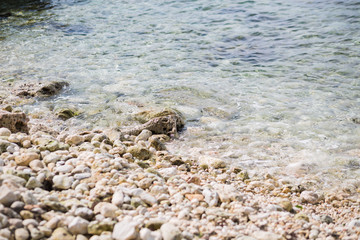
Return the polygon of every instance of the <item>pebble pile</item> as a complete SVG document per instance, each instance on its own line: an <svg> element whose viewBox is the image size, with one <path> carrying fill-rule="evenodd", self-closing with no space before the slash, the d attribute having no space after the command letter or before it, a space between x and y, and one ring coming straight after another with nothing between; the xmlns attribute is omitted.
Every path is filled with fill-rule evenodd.
<svg viewBox="0 0 360 240"><path fill-rule="evenodd" d="M50 134L39 130L28 133L13 133L7 128L0 128L0 240L10 239L21 240L33 239L70 240L116 240L139 239L147 240L208 239L269 240L292 239L359 239L360 231L360 199L357 192L323 193L315 189L296 186L285 180L265 173L261 178L250 178L246 171L237 167L228 166L223 160L204 156L199 159L184 159L180 156L172 155L166 148L166 142L171 141L170 136L163 134L156 134L146 129L136 135L122 134L114 130L98 130L75 133L69 131Z"/></svg>

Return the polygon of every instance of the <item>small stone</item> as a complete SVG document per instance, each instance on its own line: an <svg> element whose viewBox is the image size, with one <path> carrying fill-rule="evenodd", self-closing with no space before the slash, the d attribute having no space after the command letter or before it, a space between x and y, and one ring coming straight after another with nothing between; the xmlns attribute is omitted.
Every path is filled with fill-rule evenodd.
<svg viewBox="0 0 360 240"><path fill-rule="evenodd" d="M94 212L90 209L86 207L80 207L75 210L75 215L85 219L90 220L93 218L94 214Z"/></svg>
<svg viewBox="0 0 360 240"><path fill-rule="evenodd" d="M207 165L212 167L216 169L219 168L225 168L226 166L226 164L224 160L217 158L206 156L201 156L199 159L199 164L202 165Z"/></svg>
<svg viewBox="0 0 360 240"><path fill-rule="evenodd" d="M37 171L39 171L45 168L44 163L42 161L35 159L37 160L34 160L29 163L29 167L34 170Z"/></svg>
<svg viewBox="0 0 360 240"><path fill-rule="evenodd" d="M330 216L326 215L322 215L320 218L320 219L322 223L326 223L329 224L334 222L332 218Z"/></svg>
<svg viewBox="0 0 360 240"><path fill-rule="evenodd" d="M135 223L127 220L123 220L123 221L116 224L113 231L112 236L115 240L127 240L136 239L138 235L138 231L137 227Z"/></svg>
<svg viewBox="0 0 360 240"><path fill-rule="evenodd" d="M20 210L20 216L24 219L32 219L34 218L34 214L30 211L26 210L22 210L21 212Z"/></svg>
<svg viewBox="0 0 360 240"><path fill-rule="evenodd" d="M100 202L95 206L94 211L95 213L99 213L105 217L115 218L116 216L116 212L118 209L115 205L110 203L104 202Z"/></svg>
<svg viewBox="0 0 360 240"><path fill-rule="evenodd" d="M15 161L17 165L22 166L29 166L29 163L32 161L36 159L40 159L40 155L34 152L26 152L28 153L24 153L18 156L15 156Z"/></svg>
<svg viewBox="0 0 360 240"><path fill-rule="evenodd" d="M84 137L79 135L71 135L67 137L66 136L65 142L66 144L73 145L78 145L82 143L83 141L84 143Z"/></svg>
<svg viewBox="0 0 360 240"><path fill-rule="evenodd" d="M287 200L283 200L285 201L281 201L280 204L280 205L284 210L289 212L292 211L293 207L291 202Z"/></svg>
<svg viewBox="0 0 360 240"><path fill-rule="evenodd" d="M132 146L127 149L128 153L132 154L132 156L141 160L146 160L150 158L151 156L151 152L146 148L136 145L137 146Z"/></svg>
<svg viewBox="0 0 360 240"><path fill-rule="evenodd" d="M8 224L8 220L7 216L6 216L1 213L0 214L0 229L5 228Z"/></svg>
<svg viewBox="0 0 360 240"><path fill-rule="evenodd" d="M112 232L115 224L115 221L103 221L99 223L98 221L93 221L89 223L88 228L88 234L99 235L103 232L108 231Z"/></svg>
<svg viewBox="0 0 360 240"><path fill-rule="evenodd" d="M65 175L55 175L53 179L53 186L56 188L66 190L66 189L70 189L72 184L74 180L74 179L69 177Z"/></svg>
<svg viewBox="0 0 360 240"><path fill-rule="evenodd" d="M317 203L321 200L320 196L316 193L311 191L303 191L300 196L301 201L304 203L316 204Z"/></svg>
<svg viewBox="0 0 360 240"><path fill-rule="evenodd" d="M70 234L65 228L61 228L61 227L55 230L51 236L50 240L75 240L75 237Z"/></svg>
<svg viewBox="0 0 360 240"><path fill-rule="evenodd" d="M156 204L157 203L157 199L153 196L150 194L146 192L145 192L140 195L140 199L150 206L152 206Z"/></svg>
<svg viewBox="0 0 360 240"><path fill-rule="evenodd" d="M204 200L204 196L201 194L185 194L185 197L191 201L195 199L199 201L203 201Z"/></svg>
<svg viewBox="0 0 360 240"><path fill-rule="evenodd" d="M161 227L161 226L166 222L160 219L150 219L145 225L145 227L151 230L151 231L155 231L160 229Z"/></svg>
<svg viewBox="0 0 360 240"><path fill-rule="evenodd" d="M47 155L43 158L43 162L46 164L53 163L55 163L61 159L61 156L56 154L57 153L51 153Z"/></svg>
<svg viewBox="0 0 360 240"><path fill-rule="evenodd" d="M27 191L26 192L21 194L23 202L27 205L34 205L38 204L38 202L34 195L31 193L33 192Z"/></svg>
<svg viewBox="0 0 360 240"><path fill-rule="evenodd" d="M15 240L28 240L30 236L29 232L24 228L19 228L15 230Z"/></svg>
<svg viewBox="0 0 360 240"><path fill-rule="evenodd" d="M135 142L137 142L141 140L146 141L152 136L152 132L146 129L145 129L143 130L142 130L140 134L136 137Z"/></svg>
<svg viewBox="0 0 360 240"><path fill-rule="evenodd" d="M24 209L25 203L24 203L21 201L16 201L12 203L11 206L11 207L14 211L19 212Z"/></svg>
<svg viewBox="0 0 360 240"><path fill-rule="evenodd" d="M25 186L26 188L30 189L34 189L38 187L42 187L42 185L39 180L38 180L34 177L30 177Z"/></svg>
<svg viewBox="0 0 360 240"><path fill-rule="evenodd" d="M31 239L34 240L38 240L44 237L44 235L40 230L35 227L28 227L28 228L30 231Z"/></svg>
<svg viewBox="0 0 360 240"><path fill-rule="evenodd" d="M11 234L10 230L5 228L6 229L1 229L0 232L0 236L4 237L8 239L10 239L11 235Z"/></svg>
<svg viewBox="0 0 360 240"><path fill-rule="evenodd" d="M89 221L86 220L80 217L76 217L69 223L68 228L71 233L75 235L80 234L87 234L88 224L89 226Z"/></svg>
<svg viewBox="0 0 360 240"><path fill-rule="evenodd" d="M182 235L178 227L177 227L170 223L166 223L162 225L160 229L161 232L163 237L163 240L180 240L182 239Z"/></svg>
<svg viewBox="0 0 360 240"><path fill-rule="evenodd" d="M280 235L270 232L262 231L261 231L256 231L258 232L254 232L253 237L254 237L258 240L285 240L285 238Z"/></svg>
<svg viewBox="0 0 360 240"><path fill-rule="evenodd" d="M351 221L346 225L350 228L360 228L360 220L359 219L355 219Z"/></svg>
<svg viewBox="0 0 360 240"><path fill-rule="evenodd" d="M15 194L14 191L7 186L3 184L0 188L0 203L6 206L10 206L11 204L19 199L18 195Z"/></svg>
<svg viewBox="0 0 360 240"><path fill-rule="evenodd" d="M0 128L0 136L5 137L9 137L11 135L11 131L9 129L5 128L1 127L3 128Z"/></svg>
<svg viewBox="0 0 360 240"><path fill-rule="evenodd" d="M309 222L309 218L306 214L302 213L297 213L294 217L295 219L302 220Z"/></svg>
<svg viewBox="0 0 360 240"><path fill-rule="evenodd" d="M226 203L237 200L241 200L242 198L238 191L234 186L225 184L215 184L214 187L218 194L221 201L221 202Z"/></svg>
<svg viewBox="0 0 360 240"><path fill-rule="evenodd" d="M112 202L112 204L117 205L115 206L121 207L124 201L124 195L122 191L121 190L117 190L113 195Z"/></svg>
<svg viewBox="0 0 360 240"><path fill-rule="evenodd" d="M25 148L30 148L32 145L30 140L25 140L22 142L22 146Z"/></svg>

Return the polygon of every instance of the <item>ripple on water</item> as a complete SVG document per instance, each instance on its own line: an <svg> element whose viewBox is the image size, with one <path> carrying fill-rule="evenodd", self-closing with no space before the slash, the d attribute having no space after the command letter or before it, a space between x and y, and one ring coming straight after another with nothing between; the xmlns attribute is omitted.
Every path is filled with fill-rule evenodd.
<svg viewBox="0 0 360 240"><path fill-rule="evenodd" d="M360 49L359 38L360 5L357 0L331 2L327 1L232 1L228 0L168 1L77 1L73 0L48 1L46 8L28 9L13 8L9 16L0 19L0 65L0 85L32 79L37 81L64 80L71 82L71 89L50 102L42 101L25 107L28 112L45 112L68 104L82 110L78 121L86 121L96 125L113 126L132 124L129 120L133 113L150 108L174 107L180 109L188 119L187 128L180 139L170 146L173 151L190 156L202 154L221 156L233 163L253 169L266 170L297 177L320 172L325 179L350 179L359 176L358 167L360 135L360 125L350 120L360 115L359 80Z"/></svg>

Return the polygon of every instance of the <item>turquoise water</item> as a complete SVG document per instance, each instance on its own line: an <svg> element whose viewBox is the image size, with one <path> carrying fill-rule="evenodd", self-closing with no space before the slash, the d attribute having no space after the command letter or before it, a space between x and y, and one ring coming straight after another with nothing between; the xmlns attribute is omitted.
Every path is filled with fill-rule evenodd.
<svg viewBox="0 0 360 240"><path fill-rule="evenodd" d="M222 157L245 168L298 176L317 175L325 184L334 178L352 180L360 175L360 125L353 122L353 118L360 117L360 2L355 0L306 1L266 0L244 1L222 0L144 1L94 0L82 1L58 0L50 2L40 10L15 9L12 16L0 20L0 81L4 84L10 81L36 80L40 81L65 80L71 83L70 89L54 99L39 102L25 107L28 112L45 112L52 108L71 105L82 111L77 123L85 122L97 125L114 127L132 124L131 117L133 113L151 108L173 107L182 111L188 120L187 126L180 139L168 147L173 151L191 157L201 154Z"/></svg>

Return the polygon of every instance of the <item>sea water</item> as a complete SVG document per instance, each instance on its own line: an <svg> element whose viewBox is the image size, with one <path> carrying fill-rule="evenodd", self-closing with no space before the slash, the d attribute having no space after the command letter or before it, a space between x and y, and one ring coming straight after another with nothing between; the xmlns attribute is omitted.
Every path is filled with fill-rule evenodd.
<svg viewBox="0 0 360 240"><path fill-rule="evenodd" d="M19 7L11 9L12 16L0 19L0 83L5 84L11 82L64 80L71 84L70 88L60 95L49 100L41 100L23 107L28 113L47 112L55 108L73 106L81 112L76 121L98 126L110 127L123 126L135 124L131 116L137 112L150 109L174 108L182 112L187 120L186 127L179 138L167 147L172 151L192 159L200 155L224 158L232 164L246 168L255 175L266 172L297 178L305 178L310 175L320 183L327 186L356 180L360 175L360 126L357 122L360 117L360 2L356 0L321 0L313 1L263 0L245 1L223 0L176 0L172 1L134 0L49 0L38 2L42 7Z"/></svg>

